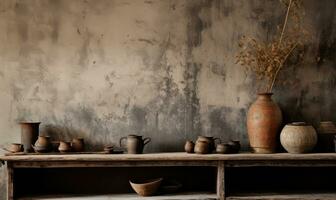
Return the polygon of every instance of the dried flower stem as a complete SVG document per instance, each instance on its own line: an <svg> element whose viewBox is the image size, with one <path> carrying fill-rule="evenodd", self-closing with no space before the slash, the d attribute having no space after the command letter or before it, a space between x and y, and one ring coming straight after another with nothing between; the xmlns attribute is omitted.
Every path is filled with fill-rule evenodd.
<svg viewBox="0 0 336 200"><path fill-rule="evenodd" d="M287 54L284 59L279 66L273 78L270 88L267 90L271 93L275 82L277 77L280 70L283 66L285 62L293 50L297 47L299 43L296 43L292 48Z"/></svg>
<svg viewBox="0 0 336 200"><path fill-rule="evenodd" d="M285 19L281 34L280 36L279 45L281 44L283 37L287 24L290 10L292 4L292 0L290 0L287 10Z"/></svg>

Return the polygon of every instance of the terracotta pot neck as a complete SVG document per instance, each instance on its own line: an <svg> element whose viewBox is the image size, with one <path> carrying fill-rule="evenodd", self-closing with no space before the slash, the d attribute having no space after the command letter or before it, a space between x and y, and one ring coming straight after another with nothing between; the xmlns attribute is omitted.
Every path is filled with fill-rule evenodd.
<svg viewBox="0 0 336 200"><path fill-rule="evenodd" d="M271 100L271 98L273 94L274 93L258 93L258 100Z"/></svg>

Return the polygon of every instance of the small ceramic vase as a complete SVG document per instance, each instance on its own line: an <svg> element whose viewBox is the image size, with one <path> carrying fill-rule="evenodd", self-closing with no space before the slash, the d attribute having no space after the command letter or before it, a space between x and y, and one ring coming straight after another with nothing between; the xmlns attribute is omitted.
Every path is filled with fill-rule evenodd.
<svg viewBox="0 0 336 200"><path fill-rule="evenodd" d="M39 136L37 141L35 143L35 147L39 147L47 149L50 149L51 147L51 141L49 136Z"/></svg>
<svg viewBox="0 0 336 200"><path fill-rule="evenodd" d="M209 142L203 141L197 141L194 148L194 152L198 154L206 154L210 152L209 149L210 147Z"/></svg>
<svg viewBox="0 0 336 200"><path fill-rule="evenodd" d="M215 141L218 140L220 144L221 140L219 138L215 138L211 136L198 136L198 138L196 142L197 144L197 141L203 141L208 143L209 145L209 151L210 153L214 151L215 149Z"/></svg>
<svg viewBox="0 0 336 200"><path fill-rule="evenodd" d="M307 124L303 122L294 122L296 123L287 124L283 129L281 132L280 136L280 140L281 144L285 149L287 152L292 153L304 153L311 152L317 143L317 135L315 130L312 126Z"/></svg>
<svg viewBox="0 0 336 200"><path fill-rule="evenodd" d="M71 143L71 145L72 151L77 152L83 152L84 150L84 139L82 138L74 138Z"/></svg>
<svg viewBox="0 0 336 200"><path fill-rule="evenodd" d="M220 154L226 154L231 153L231 146L228 144L218 144L216 147L216 152Z"/></svg>
<svg viewBox="0 0 336 200"><path fill-rule="evenodd" d="M60 141L60 144L58 148L59 152L64 153L71 152L71 143L69 142Z"/></svg>
<svg viewBox="0 0 336 200"><path fill-rule="evenodd" d="M186 141L184 148L187 153L194 153L194 146L195 146L194 142L190 141Z"/></svg>

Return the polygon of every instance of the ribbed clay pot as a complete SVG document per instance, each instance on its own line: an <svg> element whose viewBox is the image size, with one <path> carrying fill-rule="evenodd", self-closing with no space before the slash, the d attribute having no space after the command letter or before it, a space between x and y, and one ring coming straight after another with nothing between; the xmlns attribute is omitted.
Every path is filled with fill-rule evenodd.
<svg viewBox="0 0 336 200"><path fill-rule="evenodd" d="M317 130L318 134L318 148L319 152L335 152L335 145L334 141L336 133L336 125L331 121L322 121L319 126Z"/></svg>
<svg viewBox="0 0 336 200"><path fill-rule="evenodd" d="M282 129L280 136L280 140L281 144L285 149L287 152L292 153L306 153L311 152L316 145L317 143L317 134L313 126L307 124L303 122L298 122L294 123L288 124Z"/></svg>
<svg viewBox="0 0 336 200"><path fill-rule="evenodd" d="M280 127L282 122L282 114L280 109L278 105L271 99L272 93L259 93L257 100L253 103L249 109L247 117L247 128L251 149L256 153L273 153L276 151L277 143L277 139L280 131Z"/></svg>

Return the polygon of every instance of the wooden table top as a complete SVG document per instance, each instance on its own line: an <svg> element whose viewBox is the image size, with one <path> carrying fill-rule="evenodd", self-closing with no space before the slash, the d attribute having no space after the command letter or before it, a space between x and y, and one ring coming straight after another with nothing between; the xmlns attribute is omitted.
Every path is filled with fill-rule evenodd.
<svg viewBox="0 0 336 200"><path fill-rule="evenodd" d="M336 153L322 153L300 154L279 153L271 154L256 154L250 153L228 154L208 154L204 155L194 154L189 154L182 152L176 152L174 153L161 153L139 154L92 154L94 153L86 154L33 154L11 155L4 155L0 156L0 160L5 161L224 161L226 160L231 161L235 161L264 160L266 161L279 160L336 160Z"/></svg>

